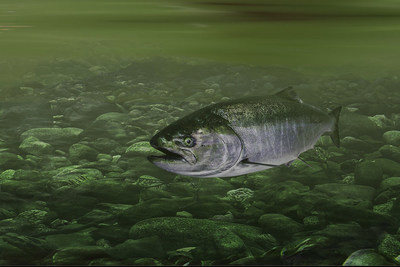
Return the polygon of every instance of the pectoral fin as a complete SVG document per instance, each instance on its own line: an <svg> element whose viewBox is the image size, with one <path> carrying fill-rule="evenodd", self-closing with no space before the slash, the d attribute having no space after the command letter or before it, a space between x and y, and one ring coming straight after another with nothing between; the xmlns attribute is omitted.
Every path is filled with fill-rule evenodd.
<svg viewBox="0 0 400 267"><path fill-rule="evenodd" d="M274 167L278 166L280 165L276 165L263 163L252 162L247 159L243 160L242 159L241 163L246 164L250 164L263 166Z"/></svg>

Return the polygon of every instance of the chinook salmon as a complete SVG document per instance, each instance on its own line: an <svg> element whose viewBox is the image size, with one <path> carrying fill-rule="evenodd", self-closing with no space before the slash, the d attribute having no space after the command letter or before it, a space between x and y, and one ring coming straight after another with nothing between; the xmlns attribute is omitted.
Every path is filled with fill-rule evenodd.
<svg viewBox="0 0 400 267"><path fill-rule="evenodd" d="M149 156L148 159L157 166L171 172L184 175L198 177L231 177L259 171L283 164L289 164L297 158L303 152L313 148L320 136L328 131L335 146L339 146L338 122L341 106L327 113L313 106L304 103L290 87L273 95L261 97L252 97L224 102L211 105L194 112L174 122L153 136L150 141L151 146L166 154L162 156Z"/></svg>

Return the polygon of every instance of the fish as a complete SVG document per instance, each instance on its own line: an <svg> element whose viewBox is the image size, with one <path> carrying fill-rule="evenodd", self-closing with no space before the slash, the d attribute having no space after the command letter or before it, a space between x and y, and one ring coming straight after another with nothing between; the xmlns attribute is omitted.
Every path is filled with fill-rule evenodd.
<svg viewBox="0 0 400 267"><path fill-rule="evenodd" d="M170 172L182 175L202 178L211 177L232 177L260 171L284 164L289 165L298 158L301 153L313 148L320 136L328 132L334 144L339 148L340 142L338 125L341 106L326 112L314 106L304 103L298 96L291 86L272 95L241 98L213 104L200 109L172 123L154 135L150 140L150 145L164 154L148 156L148 160L158 167Z"/></svg>

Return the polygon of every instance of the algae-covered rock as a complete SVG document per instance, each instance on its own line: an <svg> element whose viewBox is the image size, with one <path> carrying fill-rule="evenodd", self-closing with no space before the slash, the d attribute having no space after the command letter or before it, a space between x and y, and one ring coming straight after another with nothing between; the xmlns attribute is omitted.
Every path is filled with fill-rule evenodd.
<svg viewBox="0 0 400 267"><path fill-rule="evenodd" d="M252 246L258 246L264 249L271 249L275 244L275 240L271 235L263 234L259 228L245 225L201 219L170 217L156 218L148 219L135 224L130 230L130 237L136 239L156 235L161 239L164 248L176 249L182 247L189 247L193 246L197 247L197 256L203 259L223 258L235 255L242 255L246 250L246 243Z"/></svg>
<svg viewBox="0 0 400 267"><path fill-rule="evenodd" d="M99 152L89 146L84 144L76 143L78 144L73 144L69 149L69 155L71 162L76 163L81 159L85 159L89 161L95 161L97 157L98 153Z"/></svg>
<svg viewBox="0 0 400 267"><path fill-rule="evenodd" d="M102 174L99 170L91 168L81 168L77 165L72 165L74 166L63 167L56 170L56 174L53 177L52 181L54 186L74 186L79 185L87 181L100 179L104 178Z"/></svg>
<svg viewBox="0 0 400 267"><path fill-rule="evenodd" d="M56 265L87 265L90 261L94 259L108 256L104 248L97 246L78 246L76 247L64 248L58 251L53 255L52 259L52 263Z"/></svg>
<svg viewBox="0 0 400 267"><path fill-rule="evenodd" d="M377 253L375 249L361 249L354 252L347 258L343 264L343 266L378 266L391 265L383 256L378 253Z"/></svg>
<svg viewBox="0 0 400 267"><path fill-rule="evenodd" d="M163 154L163 153L152 147L149 142L145 141L141 141L143 142L137 142L131 145L126 149L125 153L129 156L144 156L155 155L159 155Z"/></svg>
<svg viewBox="0 0 400 267"><path fill-rule="evenodd" d="M259 225L263 228L265 232L271 233L273 236L280 237L289 237L298 232L302 230L302 226L301 224L286 216L281 214L265 214L260 217L258 221Z"/></svg>
<svg viewBox="0 0 400 267"><path fill-rule="evenodd" d="M123 259L141 257L158 258L162 258L166 255L162 246L161 247L162 241L156 236L152 236L134 240L133 239L129 239L124 242L106 250L108 254L112 257L116 259Z"/></svg>
<svg viewBox="0 0 400 267"><path fill-rule="evenodd" d="M49 144L45 142L41 141L37 138L33 136L30 136L23 140L23 141L19 147L19 149L20 149L25 152L30 154L39 156L53 153L54 152L54 148Z"/></svg>
<svg viewBox="0 0 400 267"><path fill-rule="evenodd" d="M374 161L365 161L356 165L355 172L355 183L359 185L365 185L373 187L378 187L382 179L383 172L381 166L378 162Z"/></svg>
<svg viewBox="0 0 400 267"><path fill-rule="evenodd" d="M0 152L0 170L13 169L17 169L23 167L24 163L22 157L13 153L7 152Z"/></svg>
<svg viewBox="0 0 400 267"><path fill-rule="evenodd" d="M391 159L395 161L400 162L400 147L395 146L391 145L383 145L379 150L380 153L385 157Z"/></svg>
<svg viewBox="0 0 400 267"><path fill-rule="evenodd" d="M109 112L101 115L97 117L95 121L89 125L89 126L83 133L84 136L93 136L106 138L110 138L116 140L125 140L129 138L129 131L128 131L130 123L130 116L127 114L115 112Z"/></svg>
<svg viewBox="0 0 400 267"><path fill-rule="evenodd" d="M34 128L26 131L21 134L21 139L24 140L29 137L34 137L44 142L49 143L54 146L61 145L72 144L77 141L80 134L83 130L79 128L68 127L66 128Z"/></svg>
<svg viewBox="0 0 400 267"><path fill-rule="evenodd" d="M340 204L356 206L367 207L371 205L376 190L373 187L362 185L340 184L338 183L329 183L327 184L315 185L314 191L323 193L330 197L333 200Z"/></svg>
<svg viewBox="0 0 400 267"><path fill-rule="evenodd" d="M383 134L383 138L386 143L392 145L396 146L400 146L400 131L394 130L390 130L392 131L388 131Z"/></svg>
<svg viewBox="0 0 400 267"><path fill-rule="evenodd" d="M45 237L47 243L53 247L58 248L76 247L83 246L90 246L95 244L95 241L89 232L75 232L77 233L59 234L49 235Z"/></svg>
<svg viewBox="0 0 400 267"><path fill-rule="evenodd" d="M385 175L386 174L387 174L391 176L400 176L400 163L394 161L389 159L383 158L378 158L374 160L374 161L380 165Z"/></svg>
<svg viewBox="0 0 400 267"><path fill-rule="evenodd" d="M233 205L239 205L240 207L247 208L250 206L250 200L254 193L252 192L254 191L248 188L239 188L237 189L231 190L227 192L227 199L233 203Z"/></svg>
<svg viewBox="0 0 400 267"><path fill-rule="evenodd" d="M399 258L400 252L400 241L392 235L388 234L385 234L382 238L381 242L379 243L378 248L379 253L383 255L387 258L397 263L398 264L400 264L400 256Z"/></svg>

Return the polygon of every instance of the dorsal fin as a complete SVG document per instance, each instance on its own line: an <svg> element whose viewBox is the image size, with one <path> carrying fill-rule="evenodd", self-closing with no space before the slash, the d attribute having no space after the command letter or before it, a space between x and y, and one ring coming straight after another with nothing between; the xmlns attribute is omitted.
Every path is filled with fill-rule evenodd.
<svg viewBox="0 0 400 267"><path fill-rule="evenodd" d="M276 93L275 95L281 97L281 98L285 98L291 100L301 103L303 103L303 102L296 93L293 88L293 87L290 86Z"/></svg>

